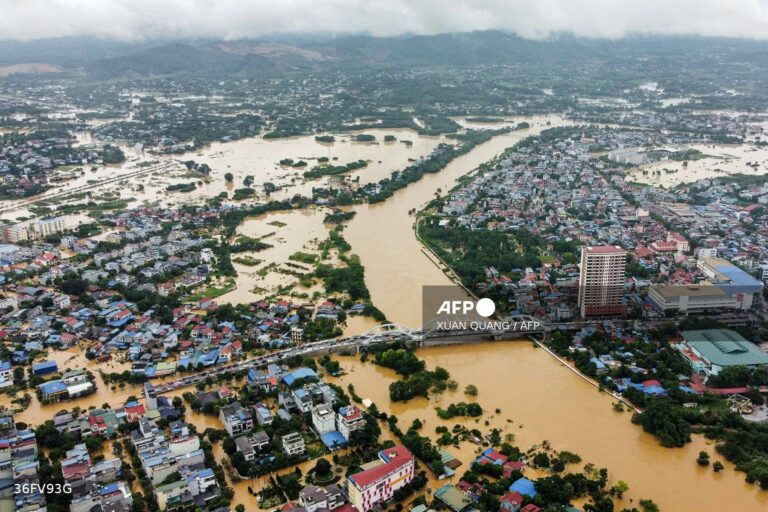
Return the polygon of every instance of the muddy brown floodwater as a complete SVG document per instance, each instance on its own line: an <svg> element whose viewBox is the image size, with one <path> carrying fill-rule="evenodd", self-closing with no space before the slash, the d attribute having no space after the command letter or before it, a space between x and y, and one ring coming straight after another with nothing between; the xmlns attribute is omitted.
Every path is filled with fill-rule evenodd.
<svg viewBox="0 0 768 512"><path fill-rule="evenodd" d="M682 449L663 448L655 438L630 422L630 413L614 412L611 398L581 379L545 352L525 340L423 349L418 350L418 356L426 361L428 368L445 367L459 384L457 391L428 399L420 398L404 403L391 403L388 397L388 386L396 377L393 371L360 361L353 357L341 357L340 362L348 374L339 379L344 388L352 382L358 395L373 400L381 411L396 415L403 431L417 418L426 424L421 432L436 440L435 427L446 424L449 428L458 423L486 432L492 428L500 428L504 437L508 432L515 435L514 443L523 450L547 440L556 450L568 450L581 455L583 464L568 469L576 472L587 461L608 469L613 482L624 479L631 488L620 505L628 507L642 498L652 498L664 512L713 511L730 512L768 510L768 493L744 481L744 476L715 452L713 443L698 435ZM483 406L484 414L481 420L455 418L446 422L437 417L435 408L468 399L462 390L468 383L478 387L477 401ZM448 450L465 464L456 471L460 475L467 469L476 455L476 445L466 442L458 449L449 446ZM713 460L722 460L727 469L720 473L696 465L696 458L700 450L708 450ZM433 489L441 484L430 482Z"/></svg>

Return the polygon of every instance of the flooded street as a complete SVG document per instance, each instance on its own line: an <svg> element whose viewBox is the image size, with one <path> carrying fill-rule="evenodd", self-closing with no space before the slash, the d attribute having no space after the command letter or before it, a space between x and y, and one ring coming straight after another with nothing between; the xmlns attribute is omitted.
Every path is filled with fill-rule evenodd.
<svg viewBox="0 0 768 512"><path fill-rule="evenodd" d="M666 512L687 512L692 510L733 512L762 510L768 507L768 494L745 482L743 473L736 472L732 465L716 454L712 443L697 435L682 449L663 448L655 438L630 422L631 414L613 411L610 396L600 393L543 351L524 341L420 349L418 356L427 362L427 368L444 367L459 384L458 390L428 399L418 398L406 403L391 403L388 398L388 384L396 378L394 371L348 357L340 358L341 366L349 373L340 379L344 388L351 383L362 398L371 398L380 410L397 416L399 426L404 430L418 417L425 425L421 433L436 440L435 427L441 425L452 427L456 422L485 432L494 427L502 430L502 437L509 433L515 436L514 444L524 450L545 440L557 450L567 450L580 454L583 464L568 469L576 472L587 462L608 468L613 482L624 479L631 489L620 505L630 507L629 499L651 498ZM462 391L467 384L474 384L479 390L477 398L485 412L480 420L455 418L444 422L437 417L435 407L468 400ZM460 475L468 469L478 447L465 441L459 449L448 447L448 451L465 463L456 471ZM698 466L695 460L700 450L707 450L714 460L722 460L727 469L720 473ZM440 484L431 482L432 489Z"/></svg>
<svg viewBox="0 0 768 512"><path fill-rule="evenodd" d="M109 373L114 372L119 373L130 369L131 364L113 360L103 363L87 359L84 355L84 351L77 347L61 351L51 350L46 359L56 361L60 373L69 370L84 369L93 373L96 393L74 399L68 402L56 402L49 404L43 404L36 398L34 389L30 389L18 394L16 398L22 397L25 392L33 396L29 406L22 412L15 414L15 419L36 426L52 418L59 411L78 407L82 410L100 407L106 403L112 406L122 405L130 396L141 397L142 393L142 387L133 385L105 384L99 370ZM4 393L0 398L0 405L13 409L19 406L10 402L12 398Z"/></svg>
<svg viewBox="0 0 768 512"><path fill-rule="evenodd" d="M639 183L668 188L681 184L694 182L701 179L711 179L736 174L742 174L750 176L758 176L768 173L768 149L751 144L733 145L716 145L694 144L685 147L688 149L697 150L709 157L696 160L682 161L666 160L642 165L627 174L627 180Z"/></svg>

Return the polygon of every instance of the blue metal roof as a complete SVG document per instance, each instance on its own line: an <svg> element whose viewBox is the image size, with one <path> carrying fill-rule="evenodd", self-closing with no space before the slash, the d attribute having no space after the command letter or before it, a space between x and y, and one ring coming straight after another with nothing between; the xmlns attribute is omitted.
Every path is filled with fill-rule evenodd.
<svg viewBox="0 0 768 512"><path fill-rule="evenodd" d="M736 266L731 264L719 264L714 266L715 269L726 277L730 283L720 285L729 293L756 293L762 291L762 283Z"/></svg>
<svg viewBox="0 0 768 512"><path fill-rule="evenodd" d="M509 488L509 491L514 492L519 492L520 494L528 496L532 498L536 496L537 494L534 483L526 478L520 478L513 483Z"/></svg>
<svg viewBox="0 0 768 512"><path fill-rule="evenodd" d="M118 484L115 482L103 486L100 490L100 494L103 495L109 494L117 491L120 489Z"/></svg>
<svg viewBox="0 0 768 512"><path fill-rule="evenodd" d="M39 386L41 390L44 395L50 395L59 393L66 392L67 387L62 381L56 380L42 384Z"/></svg>
<svg viewBox="0 0 768 512"><path fill-rule="evenodd" d="M47 373L51 373L57 371L57 365L55 361L50 361L46 360L48 361L44 361L32 364L32 369L35 374L40 372Z"/></svg>
<svg viewBox="0 0 768 512"><path fill-rule="evenodd" d="M310 368L303 367L297 369L283 377L283 381L289 386L293 384L297 379L308 378L316 378L317 374Z"/></svg>

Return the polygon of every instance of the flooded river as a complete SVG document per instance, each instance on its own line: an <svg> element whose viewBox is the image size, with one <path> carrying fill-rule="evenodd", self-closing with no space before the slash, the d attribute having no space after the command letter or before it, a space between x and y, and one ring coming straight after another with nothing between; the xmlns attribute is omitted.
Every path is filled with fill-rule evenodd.
<svg viewBox="0 0 768 512"><path fill-rule="evenodd" d="M439 188L444 194L455 185L456 179L488 161L518 141L549 127L567 123L560 116L537 116L530 118L515 118L514 123L526 121L532 125L530 129L516 131L496 137L453 161L440 172L435 174L425 174L421 180L398 191L384 202L356 207L357 214L349 223L344 236L351 245L354 253L359 255L365 268L366 281L373 302L390 320L415 328L421 327L421 290L423 285L442 285L451 284L449 279L436 264L422 253L422 246L415 237L412 228L414 217L408 213L412 210L418 210L427 202L434 198Z"/></svg>
<svg viewBox="0 0 768 512"><path fill-rule="evenodd" d="M359 396L372 399L384 411L396 415L404 429L417 417L426 423L423 432L434 436L434 428L441 423L433 408L466 399L461 390L468 384L476 384L490 427L478 426L483 431L495 426L515 436L515 443L523 449L547 439L555 449L579 453L584 460L609 469L614 481L625 480L631 489L621 506L630 506L629 499L652 498L666 512L686 512L690 510L747 511L768 510L768 492L760 492L724 461L726 468L721 474L695 464L699 450L707 450L714 460L722 460L701 436L682 449L663 449L654 438L629 422L630 414L613 412L610 398L560 365L555 359L524 341L424 349L420 353L430 367L444 366L459 383L459 391L428 400L420 399L404 404L389 404L387 385L394 378L393 372L348 357L341 360L348 373L339 384L353 383ZM457 179L525 137L566 121L556 116L514 119L531 123L531 128L499 136L450 163L441 173L426 175L381 204L355 206L357 214L348 224L343 234L365 266L366 280L373 302L389 319L415 328L421 325L421 286L429 284L450 284L448 277L423 251L412 230L413 217L409 212L420 208L440 190L445 194ZM370 131L414 140L413 148L400 143L369 145L348 141L325 146L308 137L280 141L247 140L225 145L214 145L195 158L199 162L208 161L213 169L212 182L199 188L201 194L214 195L225 188L223 173L235 173L234 187L239 187L247 174L256 174L257 185L273 179L281 184L289 184L301 171L274 165L283 158L338 156L340 163L368 157L376 163L357 172L362 181L373 181L407 165L409 159L428 154L440 139L419 138L412 132L402 133L396 130ZM249 255L264 262L254 267L235 263L240 274L237 290L217 299L221 302L246 302L264 294L253 292L264 283L275 286L288 284L284 273L267 274L264 279L253 272L265 265L284 263L293 252L310 250L328 231L322 224L323 208L299 212L280 212L245 221L237 233L263 238L274 248ZM74 350L54 355L60 367L86 367L96 373L100 392L68 403L40 406L36 401L16 419L37 425L63 408L98 406L105 402L119 404L130 395L140 395L139 387L111 388L102 383L95 363L87 361ZM249 484L258 489L262 483L246 481L233 484L236 490L235 502L256 509L256 500L247 493ZM465 463L457 473L467 470L477 448L466 442L459 448L447 449ZM350 318L344 333L348 335L362 332L374 325L370 318ZM218 419L190 413L187 418L202 430L207 426L221 428ZM122 371L126 365L108 362L106 371ZM291 194L303 187L295 178ZM215 454L223 459L220 443ZM463 422L454 418L449 425ZM7 396L1 402L9 406ZM304 471L315 462L305 464Z"/></svg>
<svg viewBox="0 0 768 512"><path fill-rule="evenodd" d="M622 479L629 483L631 490L626 499L652 498L666 511L713 510L752 510L768 507L768 494L744 482L744 475L733 470L731 465L723 461L728 469L719 475L694 463L698 452L705 449L717 460L714 448L700 435L682 450L662 448L655 439L630 422L630 414L613 412L609 397L561 366L554 358L526 343L512 343L500 345L476 345L423 350L420 354L431 368L438 365L448 369L461 387L473 383L480 389L479 401L488 412L500 407L503 413L490 420L496 427L515 434L517 444L524 448L547 439L557 449L578 452L584 460L609 469L615 480ZM439 173L430 175L398 192L384 203L356 207L357 215L348 224L344 235L366 268L366 281L373 301L391 320L413 327L421 326L421 286L431 284L449 284L450 280L436 264L422 252L423 248L412 232L413 217L408 213L430 201L439 188L444 194L455 184L455 180L523 138L548 127L566 123L560 118L552 116L527 119L532 128L498 137L455 160ZM400 425L405 428L417 417L428 422L423 432L432 432L440 422L434 411L435 401L414 400L407 404L389 404L386 385L393 377L393 372L346 358L343 365L351 373L343 379L345 383L354 383L360 396L371 398L381 409L398 416ZM460 451L449 449L465 463L464 470L474 456L474 445L466 443ZM465 399L461 391L441 397L445 405Z"/></svg>
<svg viewBox="0 0 768 512"><path fill-rule="evenodd" d="M546 440L557 450L568 450L579 454L583 460L608 469L613 483L623 479L631 487L620 506L630 506L629 499L652 498L664 512L712 511L731 512L765 510L768 505L768 494L745 482L743 473L737 472L715 452L713 444L700 436L693 436L693 442L680 449L662 448L655 438L630 422L631 414L615 412L611 405L612 399L578 377L545 352L524 341L513 341L423 349L418 352L429 368L444 366L459 383L458 390L429 400L421 398L405 403L391 403L388 398L388 384L396 378L393 371L349 357L339 359L348 374L340 379L344 388L351 382L359 396L373 400L380 410L397 416L399 426L404 430L418 417L425 425L421 433L436 439L435 427L441 425L451 427L457 423L486 432L493 427L502 430L502 437L509 433L515 436L514 444L523 449ZM434 409L467 399L462 390L469 384L474 384L479 390L477 398L485 412L481 420L456 418L447 421L439 420ZM450 446L447 450L464 463L456 472L461 476L476 455L476 446L465 441L458 450ZM722 460L727 469L720 473L698 466L695 460L700 450L708 450L713 460ZM578 471L580 467L572 466L569 471ZM431 482L433 489L440 484Z"/></svg>

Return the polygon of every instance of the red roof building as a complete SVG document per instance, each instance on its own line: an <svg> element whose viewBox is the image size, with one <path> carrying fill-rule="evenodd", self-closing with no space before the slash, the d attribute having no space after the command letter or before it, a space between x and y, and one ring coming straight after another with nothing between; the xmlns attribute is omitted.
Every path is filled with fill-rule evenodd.
<svg viewBox="0 0 768 512"><path fill-rule="evenodd" d="M524 500L523 495L518 492L506 492L500 500L502 510L513 512L518 511Z"/></svg>
<svg viewBox="0 0 768 512"><path fill-rule="evenodd" d="M415 471L414 459L409 450L401 445L393 447L379 452L380 463L371 468L349 476L348 480L349 498L351 503L361 512L366 512L380 503L391 499L395 491L408 483L413 479Z"/></svg>

